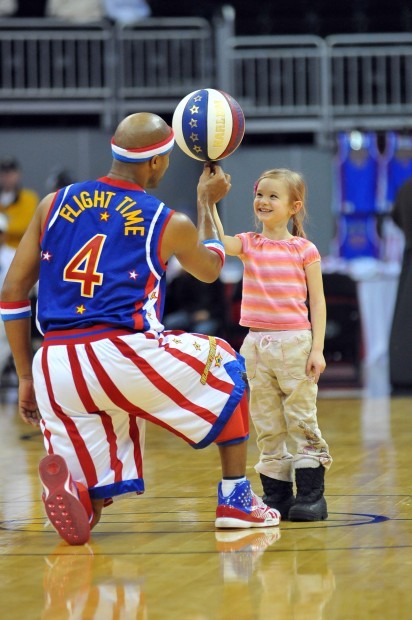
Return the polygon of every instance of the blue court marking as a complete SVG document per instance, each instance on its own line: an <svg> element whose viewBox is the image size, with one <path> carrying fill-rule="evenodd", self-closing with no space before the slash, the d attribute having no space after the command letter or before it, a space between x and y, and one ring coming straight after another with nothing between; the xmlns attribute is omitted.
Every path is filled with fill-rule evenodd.
<svg viewBox="0 0 412 620"><path fill-rule="evenodd" d="M343 523L336 523L328 519L323 521L303 522L299 522L285 521L281 522L281 526L287 524L289 526L285 530L300 529L308 529L308 525L312 525L315 529L326 528L331 528L353 526L367 525L380 523L392 520L391 518L384 515L379 515L364 513L335 513L329 512L329 517L336 515L345 515L348 517L360 517L364 519L353 522L342 519ZM292 527L289 527L290 523Z"/></svg>

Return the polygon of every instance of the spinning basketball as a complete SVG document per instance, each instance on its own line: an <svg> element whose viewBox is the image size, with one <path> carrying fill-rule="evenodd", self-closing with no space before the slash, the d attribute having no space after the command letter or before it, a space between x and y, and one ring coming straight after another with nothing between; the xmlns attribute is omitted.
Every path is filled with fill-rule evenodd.
<svg viewBox="0 0 412 620"><path fill-rule="evenodd" d="M225 92L214 89L208 88L195 91L184 97L176 107L173 117L172 124L176 142L181 149L189 156L200 161L216 161L224 158L233 153L240 144L243 138L245 127L245 121L243 112L238 102Z"/></svg>

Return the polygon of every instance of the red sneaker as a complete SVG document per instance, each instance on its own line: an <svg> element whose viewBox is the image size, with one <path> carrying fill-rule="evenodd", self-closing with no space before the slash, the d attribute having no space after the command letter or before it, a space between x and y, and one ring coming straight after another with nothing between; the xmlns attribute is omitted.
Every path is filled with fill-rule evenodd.
<svg viewBox="0 0 412 620"><path fill-rule="evenodd" d="M242 529L278 526L281 518L279 511L268 507L251 489L249 480L245 480L237 484L231 494L227 497L223 496L220 482L218 488L218 505L216 511L215 527L219 528L227 528Z"/></svg>
<svg viewBox="0 0 412 620"><path fill-rule="evenodd" d="M62 539L71 545L82 545L88 542L90 535L90 528L89 517L84 506L81 502L75 484L72 479L65 461L62 457L56 454L45 456L39 463L39 475L44 491L42 497L47 515L52 525Z"/></svg>

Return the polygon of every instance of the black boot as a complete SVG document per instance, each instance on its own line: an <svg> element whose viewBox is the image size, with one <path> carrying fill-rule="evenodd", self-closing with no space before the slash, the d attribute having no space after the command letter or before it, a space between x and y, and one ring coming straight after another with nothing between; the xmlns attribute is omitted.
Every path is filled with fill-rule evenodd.
<svg viewBox="0 0 412 620"><path fill-rule="evenodd" d="M316 468L299 468L295 470L297 492L295 504L290 509L288 517L290 521L318 521L326 519L328 517L326 501L324 497L324 481L325 469L322 465Z"/></svg>
<svg viewBox="0 0 412 620"><path fill-rule="evenodd" d="M287 520L290 508L293 506L295 499L293 495L293 483L272 478L269 477L263 474L260 474L260 478L262 483L264 494L262 498L266 505L271 508L275 508L280 512L282 519Z"/></svg>

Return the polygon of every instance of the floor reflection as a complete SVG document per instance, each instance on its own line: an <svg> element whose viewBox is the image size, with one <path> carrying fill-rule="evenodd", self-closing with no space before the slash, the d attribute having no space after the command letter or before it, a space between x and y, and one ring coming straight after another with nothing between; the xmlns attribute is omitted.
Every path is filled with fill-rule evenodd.
<svg viewBox="0 0 412 620"><path fill-rule="evenodd" d="M386 396L389 397L391 393L391 387L389 377L389 362L387 358L382 358L372 363L363 365L363 396L367 398L373 398Z"/></svg>
<svg viewBox="0 0 412 620"><path fill-rule="evenodd" d="M277 542L280 538L280 532L279 528L265 528L264 531L237 530L225 531L218 531L215 533L216 543L216 547L220 554L222 578L224 582L238 581L247 583L252 576L257 566L259 559L267 548Z"/></svg>
<svg viewBox="0 0 412 620"><path fill-rule="evenodd" d="M323 549L324 542L321 536L316 540L308 541L309 546L314 545L314 549L311 553L306 549L294 550L282 548L276 549L276 543L280 538L280 531L262 532L216 532L217 547L221 557L221 569L227 600L233 600L236 593L236 600L243 601L243 607L238 618L293 618L297 620L322 620L328 617L325 609L335 590L336 586L334 573L329 565L327 551ZM307 538L314 539L309 533ZM228 613L227 618L234 618Z"/></svg>
<svg viewBox="0 0 412 620"><path fill-rule="evenodd" d="M317 540L309 534L308 538L315 539L307 542L314 548L309 552L307 548L302 550L297 549L289 553L270 554L266 561L257 572L262 584L262 593L259 618L292 618L296 620L325 620L331 616L326 607L336 589L335 576L329 564L327 551L322 549L323 544L322 540Z"/></svg>
<svg viewBox="0 0 412 620"><path fill-rule="evenodd" d="M62 542L52 554L44 558L45 562L44 579L44 608L41 620L72 620L76 618L85 618L92 620L138 619L147 617L143 585L145 579L140 575L135 561L128 561L123 558L114 558L106 555L95 558L95 551L90 544L77 549L70 548Z"/></svg>

